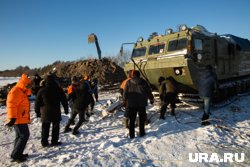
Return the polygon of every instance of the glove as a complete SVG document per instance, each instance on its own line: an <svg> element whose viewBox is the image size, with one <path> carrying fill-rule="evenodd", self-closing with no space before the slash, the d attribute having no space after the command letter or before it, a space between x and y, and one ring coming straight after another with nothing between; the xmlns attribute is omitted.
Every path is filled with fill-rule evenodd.
<svg viewBox="0 0 250 167"><path fill-rule="evenodd" d="M5 126L10 127L12 127L14 124L16 120L16 118L11 118L11 119L7 124L6 122Z"/></svg>

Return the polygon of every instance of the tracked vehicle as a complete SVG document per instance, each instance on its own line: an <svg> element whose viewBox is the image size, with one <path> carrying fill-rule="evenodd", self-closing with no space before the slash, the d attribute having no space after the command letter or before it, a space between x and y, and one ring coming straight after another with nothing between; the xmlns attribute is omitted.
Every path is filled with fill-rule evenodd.
<svg viewBox="0 0 250 167"><path fill-rule="evenodd" d="M153 33L146 41L141 37L132 45L134 45L131 57L131 61L126 64L124 68L125 72L126 72L132 69L139 69L139 70L144 78L149 81L153 88L157 90L158 86L158 78L161 76L165 77L172 76L177 81L180 98L184 99L188 97L188 99L194 99L198 94L197 88L199 73L204 70L206 65L211 65L214 69L218 77L219 85L219 89L214 98L217 101L222 100L232 95L248 91L250 88L250 41L230 34L222 35L218 35L215 33L210 33L202 26L198 25L194 27L190 28L185 25L181 25L178 31L174 32L172 29L168 29L164 35L160 35ZM121 50L122 52L123 45L132 43L123 43Z"/></svg>

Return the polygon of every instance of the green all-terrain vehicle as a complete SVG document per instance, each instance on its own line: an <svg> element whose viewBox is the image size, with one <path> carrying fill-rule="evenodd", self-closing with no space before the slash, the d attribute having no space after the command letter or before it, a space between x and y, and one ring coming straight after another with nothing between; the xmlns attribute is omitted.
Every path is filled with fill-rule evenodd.
<svg viewBox="0 0 250 167"><path fill-rule="evenodd" d="M193 96L197 95L197 84L199 73L204 70L206 65L211 65L217 74L220 87L215 99L218 100L224 99L231 95L241 92L247 91L250 87L249 74L250 76L250 40L241 38L229 34L223 35L218 35L215 33L210 33L202 26L198 25L194 27L190 28L185 25L181 25L178 31L175 33L172 29L168 29L164 35L159 35L156 33L152 33L146 41L141 37L134 43L131 59L131 61L126 64L124 68L125 72L127 72L132 69L136 69L140 71L142 76L152 85L154 89L158 89L158 79L160 76L167 77L172 76L177 81L179 94L182 97ZM122 45L121 52L124 44L132 44L130 43L124 43Z"/></svg>

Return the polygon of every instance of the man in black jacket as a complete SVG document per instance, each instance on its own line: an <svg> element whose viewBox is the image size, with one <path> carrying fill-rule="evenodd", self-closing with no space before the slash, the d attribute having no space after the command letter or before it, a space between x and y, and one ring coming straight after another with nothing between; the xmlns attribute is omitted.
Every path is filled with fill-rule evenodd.
<svg viewBox="0 0 250 167"><path fill-rule="evenodd" d="M50 125L52 124L52 135L51 144L52 146L59 145L62 143L58 141L59 139L59 135L61 116L60 104L62 103L62 104L64 108L65 114L68 114L68 105L66 96L63 90L57 83L52 75L48 75L45 79L45 86L39 90L36 98L35 105L35 111L38 117L41 117L42 125L41 143L43 147L45 147L49 146L48 140L49 134Z"/></svg>
<svg viewBox="0 0 250 167"><path fill-rule="evenodd" d="M88 86L86 82L82 82L73 92L69 94L68 99L73 101L73 108L72 113L69 120L68 119L68 123L66 124L64 132L68 132L71 131L70 125L71 125L78 113L79 117L79 120L75 126L73 130L72 134L76 135L80 133L79 132L78 130L84 121L86 121L85 116L86 108L87 110L88 106L92 101L92 96L89 92L88 94Z"/></svg>
<svg viewBox="0 0 250 167"><path fill-rule="evenodd" d="M39 90L41 86L40 85L41 80L42 82L42 78L38 75L40 74L35 74L34 76L32 88L32 93L35 95L37 95L37 93Z"/></svg>
<svg viewBox="0 0 250 167"><path fill-rule="evenodd" d="M145 130L146 112L147 100L150 99L150 103L153 104L154 100L154 98L152 94L151 89L149 85L144 79L140 78L140 74L139 71L134 71L132 79L128 80L125 86L123 97L123 105L127 107L130 121L129 130L129 135L131 139L135 137L135 124L137 113L139 114L139 125L140 135L141 137L145 135Z"/></svg>

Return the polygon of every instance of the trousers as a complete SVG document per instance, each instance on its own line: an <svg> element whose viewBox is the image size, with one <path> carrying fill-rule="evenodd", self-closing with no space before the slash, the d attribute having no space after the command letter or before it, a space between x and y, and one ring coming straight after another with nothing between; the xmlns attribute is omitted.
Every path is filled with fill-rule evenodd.
<svg viewBox="0 0 250 167"><path fill-rule="evenodd" d="M60 122L43 122L42 125L42 130L41 143L46 145L47 143L48 145L48 139L50 130L50 126L52 123L52 134L51 143L55 143L58 142L59 138L60 124Z"/></svg>
<svg viewBox="0 0 250 167"><path fill-rule="evenodd" d="M28 124L20 124L18 125L14 125L14 129L16 134L16 137L14 143L14 148L11 154L11 158L16 159L21 157L22 155L28 140L30 135Z"/></svg>
<svg viewBox="0 0 250 167"><path fill-rule="evenodd" d="M144 136L145 134L145 129L146 113L146 108L144 107L128 107L128 113L130 121L129 126L129 134L130 138L134 138L135 136L135 123L137 115L138 112L139 118L139 128L140 136Z"/></svg>

